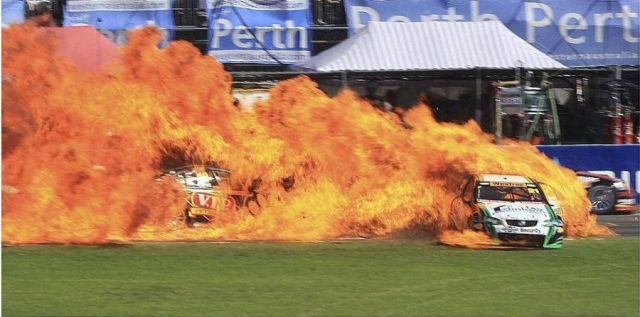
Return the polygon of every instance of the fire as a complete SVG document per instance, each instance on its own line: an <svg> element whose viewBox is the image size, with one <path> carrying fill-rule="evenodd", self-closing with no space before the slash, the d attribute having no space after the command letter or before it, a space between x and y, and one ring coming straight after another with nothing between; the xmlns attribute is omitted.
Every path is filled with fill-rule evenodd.
<svg viewBox="0 0 640 317"><path fill-rule="evenodd" d="M508 142L500 147L473 122L461 125L436 122L426 105L418 105L405 115L405 121L414 128L406 130L395 118L379 112L348 89L333 99L323 94L309 78L301 77L282 82L272 89L269 100L255 105L253 112L233 107L230 75L213 59L202 55L187 42L174 42L164 49L158 49L159 31L149 27L133 33L121 54L120 63L96 73L84 73L54 54L56 39L48 36L46 31L27 24L3 29L3 236L4 243L103 243L108 241L229 239L246 240L315 240L351 236L373 237L399 233L438 236L445 244L468 245L484 241L480 234L463 233L470 210L452 204L466 175L485 173L525 174L549 185L550 194L562 203L568 236L610 234L589 215L590 205L574 173L555 164L528 144ZM268 206L255 216L244 209L219 214L210 226L194 229L169 227L170 219L184 209L184 193L169 180L156 178L162 169L190 164L213 164L233 170L232 186L243 187L259 178L261 191L268 194ZM283 179L295 180L293 188L283 188Z"/></svg>
<svg viewBox="0 0 640 317"><path fill-rule="evenodd" d="M465 247L467 248L480 249L486 248L490 246L494 246L495 248L495 243L493 243L488 235L482 232L478 232L469 230L462 231L444 231L438 238L440 242L447 245Z"/></svg>

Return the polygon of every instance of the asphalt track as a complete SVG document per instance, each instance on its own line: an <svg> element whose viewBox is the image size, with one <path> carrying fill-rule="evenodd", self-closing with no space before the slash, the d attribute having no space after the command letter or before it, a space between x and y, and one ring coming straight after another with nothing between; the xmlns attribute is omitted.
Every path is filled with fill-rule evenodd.
<svg viewBox="0 0 640 317"><path fill-rule="evenodd" d="M634 214L606 215L597 215L597 221L598 223L606 226L621 236L640 236L640 213L636 213Z"/></svg>

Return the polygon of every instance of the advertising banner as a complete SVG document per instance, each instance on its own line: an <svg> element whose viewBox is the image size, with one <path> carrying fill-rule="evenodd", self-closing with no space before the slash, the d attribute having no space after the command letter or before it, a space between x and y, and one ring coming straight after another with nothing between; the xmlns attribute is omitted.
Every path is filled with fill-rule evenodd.
<svg viewBox="0 0 640 317"><path fill-rule="evenodd" d="M636 195L640 194L640 145L631 145L582 145L538 146L537 148L547 156L562 165L575 171L590 171L620 178L624 180L636 190Z"/></svg>
<svg viewBox="0 0 640 317"><path fill-rule="evenodd" d="M309 26L311 18L309 0L207 0L208 23L209 27L208 36L209 55L213 56L222 63L292 64L309 58L311 51Z"/></svg>
<svg viewBox="0 0 640 317"><path fill-rule="evenodd" d="M24 22L25 18L25 0L2 0L2 26L6 26L15 23L20 23Z"/></svg>
<svg viewBox="0 0 640 317"><path fill-rule="evenodd" d="M174 26L171 0L67 0L64 9L64 26L90 25L97 29L107 37L117 44L122 44L126 43L128 30L141 26L154 25L161 29L164 34L161 45L165 45L170 39Z"/></svg>
<svg viewBox="0 0 640 317"><path fill-rule="evenodd" d="M367 25L369 21L413 22L424 21L474 21L499 20L513 32L540 50L567 66L640 65L640 27L639 10L640 2L635 0L570 0L566 1L548 0L481 0L344 0L346 14L351 34ZM501 43L488 43L499 46Z"/></svg>

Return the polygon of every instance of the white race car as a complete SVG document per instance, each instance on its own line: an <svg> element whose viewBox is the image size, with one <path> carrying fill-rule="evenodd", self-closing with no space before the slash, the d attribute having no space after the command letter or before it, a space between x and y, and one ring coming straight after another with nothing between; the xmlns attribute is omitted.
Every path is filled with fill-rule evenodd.
<svg viewBox="0 0 640 317"><path fill-rule="evenodd" d="M476 230L483 230L493 237L506 242L539 246L545 248L561 248L563 241L563 234L564 230L559 208L554 203L550 203L538 183L528 178L520 176L487 174L469 177L462 190L462 196L458 198L474 210L469 220L469 226Z"/></svg>
<svg viewBox="0 0 640 317"><path fill-rule="evenodd" d="M623 213L631 213L639 211L639 207L636 202L634 190L623 180L606 175L598 173L580 171L576 173L579 179L587 191L588 198L592 204L592 212L596 214Z"/></svg>

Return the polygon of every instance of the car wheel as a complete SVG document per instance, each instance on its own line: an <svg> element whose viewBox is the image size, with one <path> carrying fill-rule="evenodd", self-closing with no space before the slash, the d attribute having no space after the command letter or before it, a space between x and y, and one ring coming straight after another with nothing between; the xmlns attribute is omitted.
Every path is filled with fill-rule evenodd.
<svg viewBox="0 0 640 317"><path fill-rule="evenodd" d="M594 213L601 214L610 213L614 208L616 200L615 189L609 186L602 185L598 185L593 187L588 190L588 197L592 205L592 210Z"/></svg>
<svg viewBox="0 0 640 317"><path fill-rule="evenodd" d="M477 231L481 231L484 229L480 215L478 213L474 213L469 217L468 222L468 226L473 230Z"/></svg>

